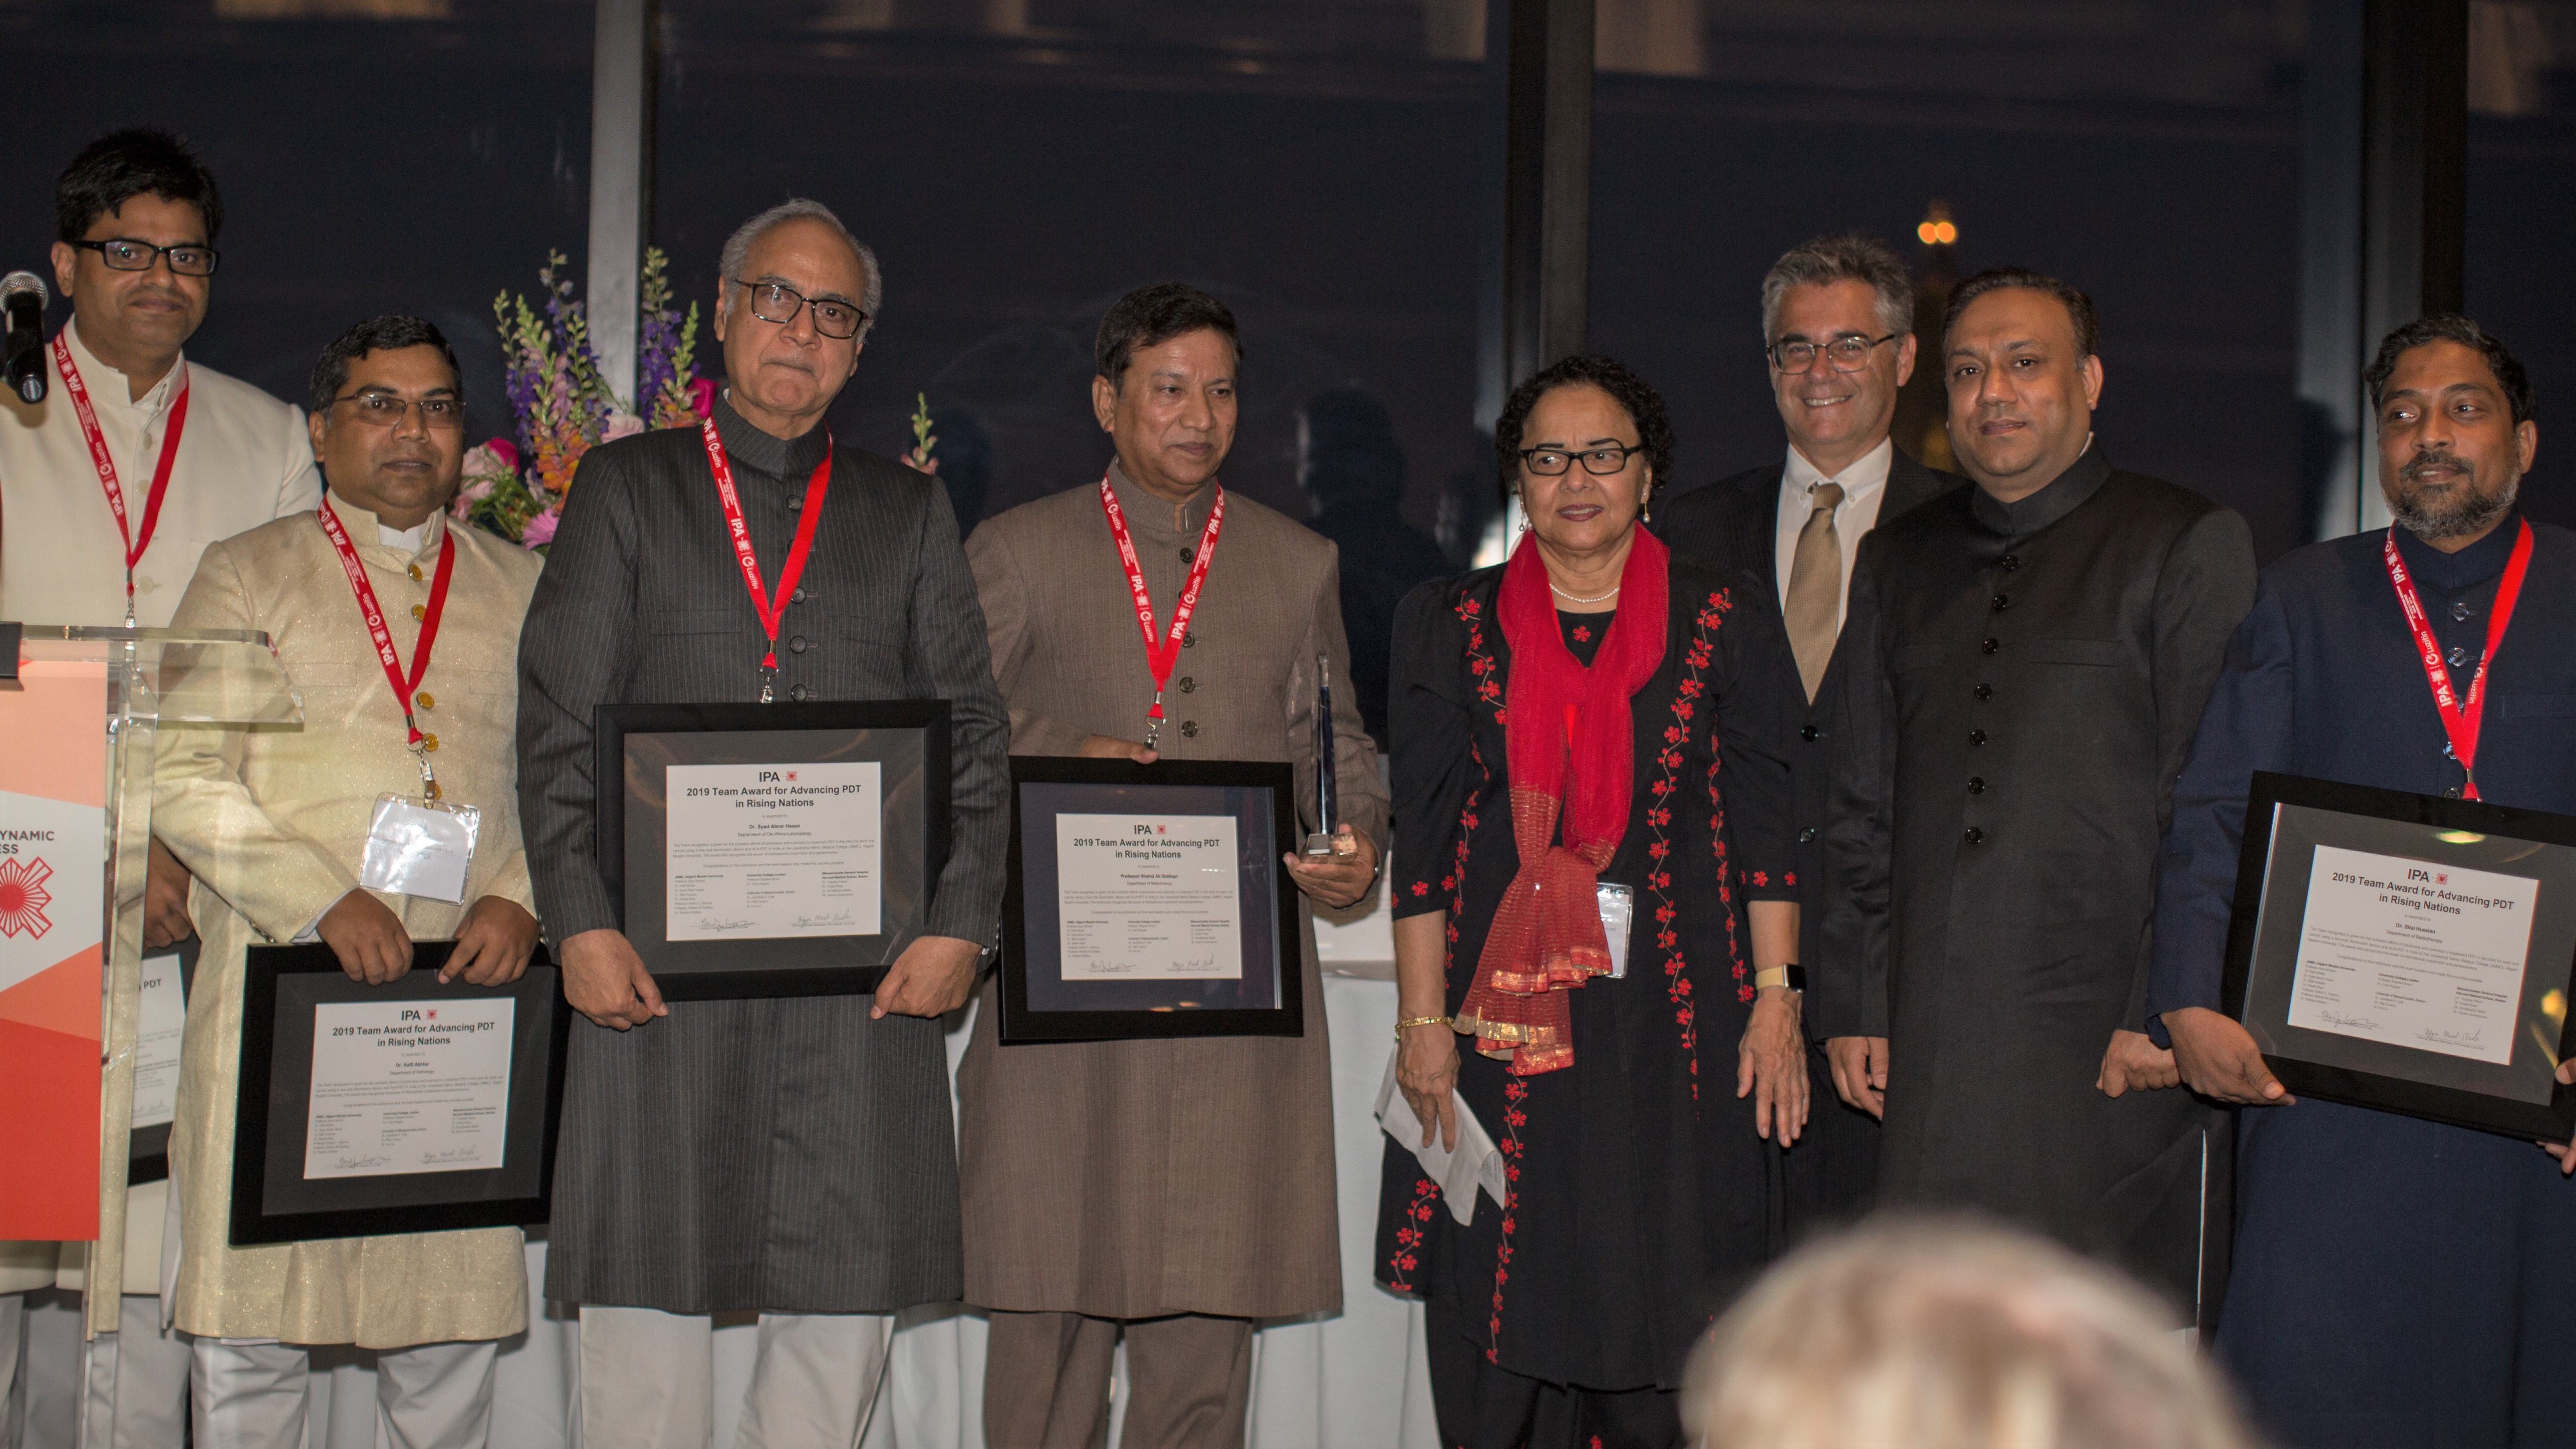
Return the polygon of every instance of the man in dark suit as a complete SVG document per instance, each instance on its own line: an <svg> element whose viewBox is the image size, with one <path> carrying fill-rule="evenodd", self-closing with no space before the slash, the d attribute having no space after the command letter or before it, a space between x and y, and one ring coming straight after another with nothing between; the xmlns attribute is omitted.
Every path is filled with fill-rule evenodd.
<svg viewBox="0 0 2576 1449"><path fill-rule="evenodd" d="M2576 1325L2576 1151L2348 1104L2289 1097L2246 1028L2222 1011L2222 972L2252 776L2262 770L2541 812L2576 812L2576 755L2566 744L2576 699L2576 533L2520 516L2517 497L2537 451L2534 387L2503 343L2463 316L2434 314L2395 329L2366 373L2390 526L2311 545L2275 561L2232 644L2175 791L2155 915L2150 1034L2167 1031L2184 1081L2211 1099L2241 1106L2236 1248L2215 1355L2273 1442L2296 1449L2566 1443L2562 1350ZM2526 1037L2498 1059L2460 1056L2469 1081L2550 1087L2548 1042ZM2474 989L2433 987L2430 1008L2479 1009ZM2334 923L2390 941L2383 923L2353 918L2348 897ZM2518 854L2497 854L2489 870L2539 876ZM2576 1080L2573 1058L2555 1063L2557 1082ZM2457 706L2436 699L2438 677Z"/></svg>
<svg viewBox="0 0 2576 1449"><path fill-rule="evenodd" d="M1781 598L1789 642L1775 686L1797 703L1787 712L1796 738L1782 750L1791 760L1801 915L1800 962L1814 963L1824 910L1824 831L1837 722L1833 717L1841 654L1838 644L1852 558L1866 532L1962 481L1925 467L1896 448L1889 435L1898 396L1916 361L1913 284L1898 257L1876 239L1850 234L1816 239L1787 252L1765 276L1760 296L1774 398L1790 441L1785 464L1766 464L1682 496L1655 529L1674 549L1714 566L1770 579ZM1835 1095L1821 1036L1813 1036L1810 1054L1814 1115L1806 1134L1787 1154L1787 1206L1793 1230L1865 1211L1875 1184L1877 1119Z"/></svg>
<svg viewBox="0 0 2576 1449"><path fill-rule="evenodd" d="M759 1310L762 1331L736 1443L748 1447L854 1442L877 1389L895 1311L963 1292L954 1132L939 1016L964 1004L997 929L1007 835L1007 721L991 671L983 617L945 493L936 479L833 442L821 419L852 371L882 287L874 258L818 203L794 200L750 220L725 244L715 325L728 379L707 431L658 430L587 453L521 636L520 793L534 891L574 1008L555 1193L546 1296L582 1304L582 1429L589 1443L658 1448L708 1444L713 1416L710 1314ZM594 711L604 703L903 699L941 697L951 704L949 857L931 892L923 932L904 948L873 995L665 1002L624 931L595 851L592 772Z"/></svg>
<svg viewBox="0 0 2576 1449"><path fill-rule="evenodd" d="M2091 430L2104 379L2092 304L2078 288L2024 269L1996 269L1965 280L1951 296L1942 348L1951 446L1973 481L1875 530L1854 565L1828 846L1827 904L1817 1017L1843 1098L1883 1112L1879 1202L1980 1211L2030 1226L2132 1271L2189 1317L2214 1254L2204 1230L2227 1182L2224 1119L2174 1085L2175 1060L2144 1033L2157 850L2194 729L2255 583L2250 534L2241 516L2175 484L2112 468Z"/></svg>

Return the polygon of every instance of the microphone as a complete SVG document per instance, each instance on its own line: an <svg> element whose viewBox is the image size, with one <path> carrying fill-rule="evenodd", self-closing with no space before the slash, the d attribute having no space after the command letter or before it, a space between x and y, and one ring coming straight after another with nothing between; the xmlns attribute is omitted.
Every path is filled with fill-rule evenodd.
<svg viewBox="0 0 2576 1449"><path fill-rule="evenodd" d="M6 331L5 345L0 345L0 376L21 399L31 405L44 401L49 384L43 364L43 314L50 295L45 283L33 272L21 270L0 277L0 315L5 315Z"/></svg>

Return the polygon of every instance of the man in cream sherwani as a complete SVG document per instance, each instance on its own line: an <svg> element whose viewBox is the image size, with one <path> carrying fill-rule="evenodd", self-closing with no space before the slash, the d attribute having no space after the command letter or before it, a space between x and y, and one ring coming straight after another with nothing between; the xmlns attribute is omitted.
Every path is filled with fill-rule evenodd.
<svg viewBox="0 0 2576 1449"><path fill-rule="evenodd" d="M379 317L352 329L322 354L307 406L332 510L376 593L404 671L413 666L443 549L456 555L432 656L406 709L380 666L351 581L319 514L296 514L208 547L172 623L186 629L266 630L302 698L307 723L299 732L164 728L156 787L156 829L197 878L190 906L206 945L188 1016L171 1159L182 1230L175 1280L176 1326L195 1336L194 1429L199 1449L301 1449L306 1439L307 1344L353 1344L379 1350L379 1444L411 1449L480 1449L489 1442L494 1341L524 1328L528 1295L520 1231L507 1229L328 1240L245 1249L227 1247L246 947L319 936L353 978L382 984L409 969L412 939L456 938L447 972L478 984L506 983L522 974L538 939L518 819L514 739L517 636L540 566L521 549L445 518L461 477L463 408L455 359L435 327L411 317ZM421 797L423 759L433 766L445 800L482 811L462 904L360 888L359 863L379 795ZM434 748L416 758L408 741L407 712Z"/></svg>

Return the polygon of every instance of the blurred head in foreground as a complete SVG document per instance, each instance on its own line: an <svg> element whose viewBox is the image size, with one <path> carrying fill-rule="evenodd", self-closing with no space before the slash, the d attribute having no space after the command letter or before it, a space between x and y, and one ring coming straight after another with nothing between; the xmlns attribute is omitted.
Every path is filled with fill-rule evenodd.
<svg viewBox="0 0 2576 1449"><path fill-rule="evenodd" d="M2216 1370L2168 1326L2156 1300L2115 1273L2043 1241L1973 1223L1894 1219L1809 1246L1774 1269L1721 1320L1695 1351L1683 1400L1684 1421L1705 1449L2255 1449Z"/></svg>

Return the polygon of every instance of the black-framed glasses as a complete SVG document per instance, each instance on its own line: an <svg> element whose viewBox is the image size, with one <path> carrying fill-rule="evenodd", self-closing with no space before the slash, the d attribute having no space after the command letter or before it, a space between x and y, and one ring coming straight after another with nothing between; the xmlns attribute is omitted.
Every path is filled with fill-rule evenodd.
<svg viewBox="0 0 2576 1449"><path fill-rule="evenodd" d="M371 426L390 429L401 426L412 408L418 407L425 428L443 431L462 431L465 409L462 399L454 397L432 397L414 402L388 392L365 391L333 399L333 405L350 404L357 420Z"/></svg>
<svg viewBox="0 0 2576 1449"><path fill-rule="evenodd" d="M811 305L815 329L820 335L837 340L847 340L855 336L869 316L864 309L843 301L824 299L811 301L790 287L774 282L754 282L736 278L734 282L752 292L752 314L762 320L783 326L793 321L800 309Z"/></svg>
<svg viewBox="0 0 2576 1449"><path fill-rule="evenodd" d="M103 240L75 242L74 246L99 252L105 265L110 269L129 272L151 271L157 259L166 257L170 268L175 274L201 277L213 275L219 262L219 253L212 246L185 243L166 247L131 238L112 238Z"/></svg>
<svg viewBox="0 0 2576 1449"><path fill-rule="evenodd" d="M1825 356L1835 371L1852 372L1860 370L1876 347L1900 338L1904 333L1891 333L1874 339L1857 333L1847 333L1819 345L1799 338L1776 342L1766 350L1775 367L1784 374L1798 374L1810 371L1820 353Z"/></svg>
<svg viewBox="0 0 2576 1449"><path fill-rule="evenodd" d="M1596 476L1613 476L1625 470L1629 457L1646 451L1645 447L1612 445L1578 450L1555 448L1530 448L1520 450L1518 455L1524 467L1533 475L1556 476L1565 474L1574 461L1579 458L1585 471Z"/></svg>

